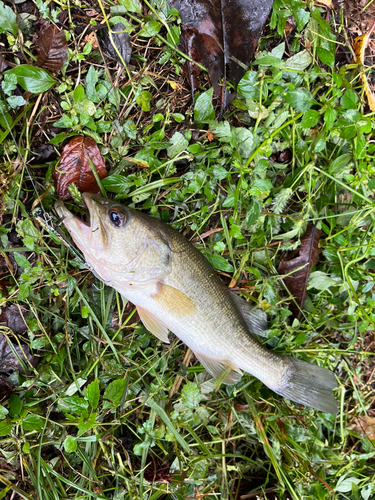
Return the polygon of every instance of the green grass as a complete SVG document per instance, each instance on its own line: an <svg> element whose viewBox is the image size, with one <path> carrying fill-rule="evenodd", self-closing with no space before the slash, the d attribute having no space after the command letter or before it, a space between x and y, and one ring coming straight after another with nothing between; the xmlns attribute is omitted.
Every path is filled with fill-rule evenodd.
<svg viewBox="0 0 375 500"><path fill-rule="evenodd" d="M261 40L259 54L239 85L237 99L225 110L223 123L211 118L220 105L207 84L197 88L195 110L182 73L183 58L176 45L180 24L156 1L147 13L163 27L154 37L138 37L130 67L121 74L117 86L101 98L86 90L95 79L108 90L110 85L99 51L90 46L83 51L72 26L68 32L79 52L70 52L69 71L57 75L58 83L47 92L48 99L37 105L33 95L27 108L9 107L8 97L19 94L1 92L2 105L9 114L11 133L0 119L2 201L1 254L15 259L23 271L4 273L0 307L12 304L27 306L28 331L17 341L28 344L40 359L37 368L5 375L16 389L1 401L0 442L2 497L46 500L69 499L247 499L333 499L368 500L374 497L374 406L373 402L375 273L374 202L375 181L373 129L374 117L365 106L358 65L335 67L333 55L340 46L329 24L322 20L319 9L296 2L290 13L309 22L300 26L289 48L296 53L288 60L281 45L285 15L277 9L290 3L278 1L267 36ZM338 377L337 399L341 413L332 417L280 398L247 373L235 387L216 386L196 360L183 364L187 347L174 336L170 345L162 345L138 321L133 307L91 275L63 244L32 219L31 212L42 193L44 207L50 213L56 197L50 176L56 162L27 164L41 141L58 147L68 134L94 136L111 171L102 184L108 195L172 224L194 242L236 292L261 305L268 315L269 332L264 342L270 349L333 369ZM297 249L307 226L314 224L322 231L321 256L312 270L305 309L300 320L293 319L289 308L292 300L276 270L285 251ZM97 111L88 126L74 92L78 76ZM137 34L146 18L131 12L122 16L132 25L131 35ZM54 103L54 128L43 122L43 114ZM302 50L298 41L303 35L309 39L309 50ZM8 341L17 344L16 336L4 326ZM18 239L13 251L7 246L17 233Z"/></svg>

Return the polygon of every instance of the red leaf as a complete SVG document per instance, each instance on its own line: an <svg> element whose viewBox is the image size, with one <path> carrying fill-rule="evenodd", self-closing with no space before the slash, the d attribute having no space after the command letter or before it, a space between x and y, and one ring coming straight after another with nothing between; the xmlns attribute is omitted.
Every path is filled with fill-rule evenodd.
<svg viewBox="0 0 375 500"><path fill-rule="evenodd" d="M290 258L281 260L277 270L280 275L292 274L282 279L286 286L297 302L299 308L291 301L290 308L298 319L300 316L300 307L302 310L305 300L307 283L311 269L316 263L320 254L319 241L322 232L314 226L309 228L302 239L300 247L295 251L289 253Z"/></svg>
<svg viewBox="0 0 375 500"><path fill-rule="evenodd" d="M76 136L69 141L64 147L58 164L53 174L57 195L59 199L65 200L72 199L68 189L69 185L73 183L76 185L80 192L88 192L96 194L100 194L100 190L93 174L88 158L90 158L97 171L99 178L102 179L106 177L107 173L104 160L96 143L91 137L86 137Z"/></svg>
<svg viewBox="0 0 375 500"><path fill-rule="evenodd" d="M186 54L196 62L203 64L209 72L211 82L217 95L219 90L218 81L223 76L225 81L227 67L231 79L238 82L246 71L236 60L241 62L247 67L252 60L257 41L266 20L272 7L273 0L171 0L171 5L179 11L182 23L181 45ZM188 76L193 88L195 78L199 70L197 66L189 63L187 67Z"/></svg>
<svg viewBox="0 0 375 500"><path fill-rule="evenodd" d="M60 71L62 67L66 62L68 58L68 49L64 31L60 31L56 26L52 24L46 27L43 23L38 37L35 41L35 44L38 55L36 65L43 68L53 71Z"/></svg>

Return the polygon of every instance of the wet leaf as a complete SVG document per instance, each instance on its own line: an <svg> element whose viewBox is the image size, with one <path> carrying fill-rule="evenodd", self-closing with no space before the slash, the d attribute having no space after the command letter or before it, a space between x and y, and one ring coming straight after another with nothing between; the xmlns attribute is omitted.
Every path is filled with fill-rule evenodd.
<svg viewBox="0 0 375 500"><path fill-rule="evenodd" d="M216 254L206 254L206 257L214 268L225 272L233 272L234 270L233 266L229 263L227 262L225 258L220 255Z"/></svg>
<svg viewBox="0 0 375 500"><path fill-rule="evenodd" d="M76 437L72 436L67 436L69 437L66 437L63 444L65 449L66 453L74 453L77 449L77 441Z"/></svg>
<svg viewBox="0 0 375 500"><path fill-rule="evenodd" d="M29 347L23 344L17 345L9 344L5 335L0 334L0 373L10 374L15 371L19 371L24 373L32 368L37 366L39 359L31 355Z"/></svg>
<svg viewBox="0 0 375 500"><path fill-rule="evenodd" d="M299 309L292 301L290 304L290 308L298 319L300 316L300 307L302 310L305 301L307 284L311 269L316 263L320 254L319 241L322 232L315 227L310 227L303 238L300 247L295 251L291 252L291 257L289 260L285 259L281 260L277 270L280 275L290 275L283 278L286 286L297 302Z"/></svg>
<svg viewBox="0 0 375 500"><path fill-rule="evenodd" d="M357 63L364 65L365 53L366 48L371 34L375 26L375 21L368 33L360 36L355 39L354 46L355 58ZM363 70L361 73L361 79L362 83L368 103L369 107L371 111L375 111L375 99L374 95L371 90L366 76L366 74Z"/></svg>
<svg viewBox="0 0 375 500"><path fill-rule="evenodd" d="M48 72L41 68L31 66L27 65L20 65L6 71L4 74L12 74L16 75L17 79L17 83L26 91L37 94L47 91L50 88L56 83L56 80L51 77Z"/></svg>
<svg viewBox="0 0 375 500"><path fill-rule="evenodd" d="M0 321L0 325L5 326L11 329L15 335L25 332L27 329L27 325L25 321L27 313L27 310L19 305L14 304L1 308ZM19 256L21 255L15 252L14 256ZM26 258L22 256L29 265L30 265Z"/></svg>
<svg viewBox="0 0 375 500"><path fill-rule="evenodd" d="M73 182L80 192L87 192L99 194L100 190L94 176L89 160L90 158L97 172L100 179L106 177L107 173L104 160L96 143L91 137L86 137L76 136L70 140L63 149L59 162L53 174L57 196L64 201L72 198L68 188Z"/></svg>
<svg viewBox="0 0 375 500"><path fill-rule="evenodd" d="M129 35L125 30L125 26L121 23L114 24L110 35L107 28L104 28L101 33L101 43L104 51L109 57L118 61L122 65L128 65L131 57L132 48L131 47Z"/></svg>
<svg viewBox="0 0 375 500"><path fill-rule="evenodd" d="M0 33L8 32L14 34L12 35L17 36L18 32L18 27L17 22L16 15L10 7L6 5L2 2L0 2Z"/></svg>
<svg viewBox="0 0 375 500"><path fill-rule="evenodd" d="M4 72L7 67L8 67L8 63L7 63L4 58L0 53L0 73Z"/></svg>
<svg viewBox="0 0 375 500"><path fill-rule="evenodd" d="M272 7L273 0L234 0L230 2L222 2L218 0L171 0L171 5L179 11L182 23L181 45L186 54L196 62L204 65L208 71L215 94L219 93L219 79L228 77L237 82L241 79L253 57L255 46L264 24ZM186 67L189 81L195 89L195 80L200 71L196 66L189 63ZM246 66L241 65L238 61Z"/></svg>
<svg viewBox="0 0 375 500"><path fill-rule="evenodd" d="M60 30L55 25L52 24L48 25L42 25L42 27L35 42L36 49L38 55L36 65L43 68L53 71L60 71L62 67L68 60L68 48L64 31Z"/></svg>

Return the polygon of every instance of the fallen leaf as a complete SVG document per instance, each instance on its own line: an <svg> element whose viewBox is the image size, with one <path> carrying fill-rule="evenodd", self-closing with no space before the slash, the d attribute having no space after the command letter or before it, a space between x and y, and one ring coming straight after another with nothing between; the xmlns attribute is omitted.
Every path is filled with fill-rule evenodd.
<svg viewBox="0 0 375 500"><path fill-rule="evenodd" d="M314 5L323 5L334 10L334 6L331 0L314 0Z"/></svg>
<svg viewBox="0 0 375 500"><path fill-rule="evenodd" d="M4 58L0 53L0 73L1 73L8 67L8 63L7 63Z"/></svg>
<svg viewBox="0 0 375 500"><path fill-rule="evenodd" d="M222 76L225 82L227 76L236 82L242 78L253 57L258 38L273 5L273 0L171 0L171 5L179 11L182 23L181 45L186 54L194 61L204 65L209 74L216 96L220 89L218 83ZM186 68L189 81L194 90L196 84L196 79L200 71L197 66L187 63ZM225 74L228 69L229 75Z"/></svg>
<svg viewBox="0 0 375 500"><path fill-rule="evenodd" d="M73 182L80 192L89 192L95 194L100 194L100 190L96 181L88 159L90 158L97 171L99 178L102 179L106 177L107 173L104 160L96 143L91 137L76 136L69 141L64 147L58 164L53 174L56 192L59 199L66 200L71 199L71 195L68 188Z"/></svg>
<svg viewBox="0 0 375 500"><path fill-rule="evenodd" d="M355 59L358 64L364 65L365 55L365 51L371 34L375 27L375 20L372 26L368 33L360 36L355 39L354 44ZM370 88L366 75L366 74L363 70L361 73L361 78L368 104L371 111L375 111L375 98Z"/></svg>
<svg viewBox="0 0 375 500"><path fill-rule="evenodd" d="M55 25L51 24L50 25L42 24L41 28L38 34L38 37L34 39L34 41L38 55L36 65L43 68L53 71L60 71L62 67L68 59L68 48L64 31L58 29Z"/></svg>
<svg viewBox="0 0 375 500"><path fill-rule="evenodd" d="M19 345L9 345L6 335L0 334L0 373L5 374L9 374L15 371L19 371L23 373L27 370L28 372L32 367L36 367L40 359L31 355L29 347L23 344ZM19 359L23 362L26 370L24 370L23 366L20 364ZM13 353L16 352L17 356Z"/></svg>
<svg viewBox="0 0 375 500"><path fill-rule="evenodd" d="M353 419L351 423L349 428L355 432L357 432L361 434L365 434L369 440L375 440L375 417L364 416L360 416Z"/></svg>
<svg viewBox="0 0 375 500"><path fill-rule="evenodd" d="M26 331L27 329L27 324L25 321L27 311L24 307L13 304L9 306L2 307L0 315L0 325L5 326L11 329L13 333L17 335Z"/></svg>
<svg viewBox="0 0 375 500"><path fill-rule="evenodd" d="M127 66L131 57L132 48L131 47L129 35L125 30L125 26L121 23L118 23L112 27L111 36L110 35L107 28L103 28L101 36L101 42L104 52L111 58L117 60L121 64L125 63Z"/></svg>
<svg viewBox="0 0 375 500"><path fill-rule="evenodd" d="M305 301L307 284L311 269L316 263L320 254L320 250L318 245L321 233L315 226L308 228L305 234L298 249L290 253L290 258L281 260L277 270L280 275L289 275L283 278L283 280L286 286L296 301L299 307L297 307L292 301L290 307L298 320Z"/></svg>

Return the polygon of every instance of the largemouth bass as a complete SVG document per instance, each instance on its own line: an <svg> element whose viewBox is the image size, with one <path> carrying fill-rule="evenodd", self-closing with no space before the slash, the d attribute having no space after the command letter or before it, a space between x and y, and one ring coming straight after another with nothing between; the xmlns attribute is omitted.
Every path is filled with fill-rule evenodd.
<svg viewBox="0 0 375 500"><path fill-rule="evenodd" d="M107 285L111 286L136 306L141 319L146 328L162 341L169 343L168 332L172 332L188 346L212 377L224 379L225 384L233 384L239 381L243 370L253 375L275 392L298 403L329 413L337 413L337 406L332 390L336 385L335 375L327 369L290 357L276 354L262 346L252 335L261 333L266 327L265 313L257 309L252 309L246 301L237 296L221 283L220 279L204 256L178 232L168 225L141 212L89 193L84 193L83 198L90 214L90 226L84 223L67 209L61 201L56 202L55 208L76 244L83 253L90 269Z"/></svg>

